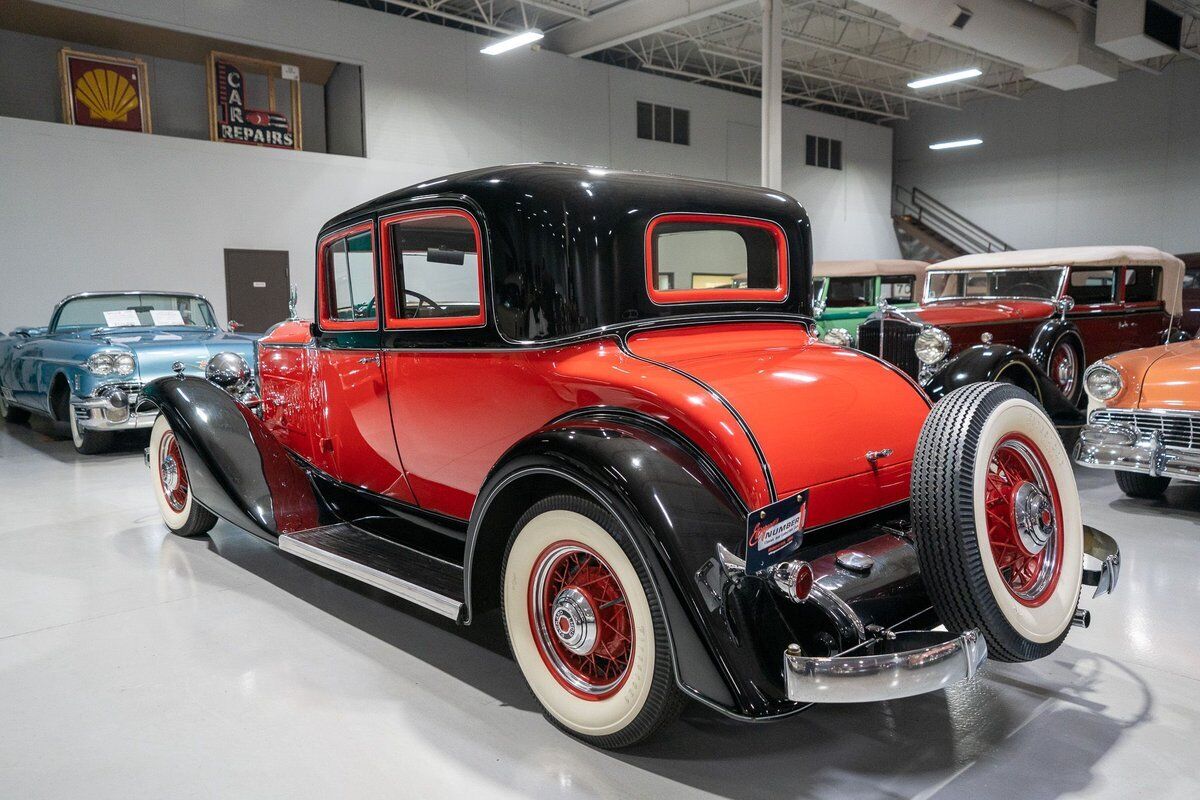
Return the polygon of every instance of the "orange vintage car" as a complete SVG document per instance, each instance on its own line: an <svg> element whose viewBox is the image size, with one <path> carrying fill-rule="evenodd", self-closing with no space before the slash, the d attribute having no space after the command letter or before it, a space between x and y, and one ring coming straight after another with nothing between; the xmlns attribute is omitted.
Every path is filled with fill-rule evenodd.
<svg viewBox="0 0 1200 800"><path fill-rule="evenodd" d="M1194 340L1122 352L1091 365L1083 378L1089 398L1088 424L1082 428L1075 450L1075 460L1083 466L1114 470L1119 487L1130 497L1149 498L1161 496L1173 478L1200 482L1200 341Z"/></svg>

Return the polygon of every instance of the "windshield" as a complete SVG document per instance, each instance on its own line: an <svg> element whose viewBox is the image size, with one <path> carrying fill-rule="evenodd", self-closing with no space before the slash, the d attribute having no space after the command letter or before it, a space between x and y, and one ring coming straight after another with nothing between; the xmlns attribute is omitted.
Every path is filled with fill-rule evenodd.
<svg viewBox="0 0 1200 800"><path fill-rule="evenodd" d="M208 302L196 297L165 294L113 294L109 295L92 295L71 300L62 305L52 323L53 331L76 330L104 327L216 327L214 315Z"/></svg>
<svg viewBox="0 0 1200 800"><path fill-rule="evenodd" d="M1058 297L1065 267L1041 267L992 270L975 270L930 271L927 280L926 302L950 299L993 298L1026 298L1052 300Z"/></svg>

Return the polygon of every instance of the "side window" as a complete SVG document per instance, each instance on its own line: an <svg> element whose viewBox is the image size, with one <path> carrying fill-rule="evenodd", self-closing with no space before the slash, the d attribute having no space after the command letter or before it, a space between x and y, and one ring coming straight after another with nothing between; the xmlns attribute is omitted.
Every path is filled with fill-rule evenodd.
<svg viewBox="0 0 1200 800"><path fill-rule="evenodd" d="M880 295L887 300L902 303L914 302L914 293L915 275L902 275L898 276L881 276Z"/></svg>
<svg viewBox="0 0 1200 800"><path fill-rule="evenodd" d="M368 223L324 240L320 247L321 271L321 325L332 330L353 330L372 329L376 327L377 313L372 226Z"/></svg>
<svg viewBox="0 0 1200 800"><path fill-rule="evenodd" d="M471 327L484 324L482 249L481 233L475 219L467 212L454 209L442 209L404 213L381 219L381 235L385 243L384 272L388 327Z"/></svg>
<svg viewBox="0 0 1200 800"><path fill-rule="evenodd" d="M830 277L827 301L828 306L835 308L865 307L873 304L871 295L873 288L874 279L870 277Z"/></svg>
<svg viewBox="0 0 1200 800"><path fill-rule="evenodd" d="M1157 266L1137 266L1135 267L1127 267L1125 273L1125 303L1133 303L1153 302L1158 300L1162 269Z"/></svg>
<svg viewBox="0 0 1200 800"><path fill-rule="evenodd" d="M1071 268L1067 291L1077 305L1093 305L1113 302L1115 285L1116 268L1105 268L1081 269Z"/></svg>

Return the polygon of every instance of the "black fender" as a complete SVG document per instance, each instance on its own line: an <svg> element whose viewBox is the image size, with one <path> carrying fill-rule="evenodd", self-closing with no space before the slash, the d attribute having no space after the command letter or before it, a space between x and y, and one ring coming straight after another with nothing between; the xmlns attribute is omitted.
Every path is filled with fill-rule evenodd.
<svg viewBox="0 0 1200 800"><path fill-rule="evenodd" d="M249 408L221 388L199 377L174 376L157 379L142 388L142 395L155 403L170 425L179 444L188 473L193 499L222 519L272 542L282 533L307 529L334 521L308 470L302 468Z"/></svg>
<svg viewBox="0 0 1200 800"><path fill-rule="evenodd" d="M1072 337L1079 349L1081 369L1088 364L1086 350L1083 343L1083 338L1077 326L1073 321L1056 316L1043 323L1036 331L1031 341L1028 354L1035 363L1039 365L1044 372L1048 371L1050 357L1055 347L1064 336Z"/></svg>
<svg viewBox="0 0 1200 800"><path fill-rule="evenodd" d="M1027 390L1036 397L1053 422L1058 425L1080 425L1085 422L1084 414L1064 396L1039 363L1018 348L1000 344L979 344L966 349L948 360L925 385L926 392L936 401L959 387L978 382L996 381L1013 383Z"/></svg>
<svg viewBox="0 0 1200 800"><path fill-rule="evenodd" d="M730 715L745 718L780 716L800 709L787 699L782 680L782 654L790 636L779 614L762 613L758 603L774 604L769 590L732 610L709 610L696 577L721 543L733 553L745 553L746 509L718 471L696 447L661 422L632 412L596 411L560 419L518 443L498 463L479 494L467 535L464 567L466 619L497 602L500 562L518 512L536 500L521 490L539 480L552 480L555 493L563 485L596 501L621 523L652 577L666 618L680 687L691 696ZM745 614L744 628L753 634L739 637L731 629L729 614Z"/></svg>

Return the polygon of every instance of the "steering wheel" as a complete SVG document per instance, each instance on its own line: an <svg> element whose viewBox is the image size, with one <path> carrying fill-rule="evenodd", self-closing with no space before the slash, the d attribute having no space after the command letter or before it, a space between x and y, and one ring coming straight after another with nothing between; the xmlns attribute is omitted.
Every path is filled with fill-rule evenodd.
<svg viewBox="0 0 1200 800"><path fill-rule="evenodd" d="M448 310L443 306L425 295L407 288L403 290L406 295L410 295L418 299L418 305L415 316L419 316L421 306L426 303L441 313Z"/></svg>
<svg viewBox="0 0 1200 800"><path fill-rule="evenodd" d="M1022 282L1011 287L1011 291L1018 296L1026 296L1020 293L1021 289L1033 290L1029 296L1038 297L1045 295L1047 291L1046 287L1030 282Z"/></svg>

